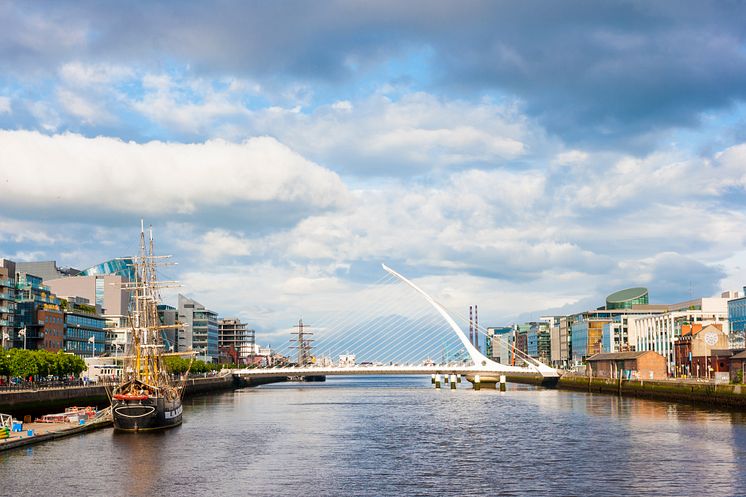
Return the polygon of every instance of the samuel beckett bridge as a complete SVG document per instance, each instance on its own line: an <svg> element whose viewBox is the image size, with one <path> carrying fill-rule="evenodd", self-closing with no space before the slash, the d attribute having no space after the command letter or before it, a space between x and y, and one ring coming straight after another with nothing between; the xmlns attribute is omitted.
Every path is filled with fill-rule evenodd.
<svg viewBox="0 0 746 497"><path fill-rule="evenodd" d="M448 311L445 307L412 282L384 264L385 275L373 285L362 290L357 296L364 304L352 312L347 310L310 326L300 322L293 334L294 338L275 352L283 356L298 358L293 365L284 364L267 367L234 370L233 375L245 379L268 377L303 377L341 375L443 375L447 378L462 375L471 381L486 383L497 383L501 377L529 377L551 381L559 376L557 370L546 365L515 348L513 344L498 335L488 336L487 330L470 319ZM488 358L467 337L457 321L467 324L474 336L483 336L482 343L490 343L492 350L499 350L502 363Z"/></svg>

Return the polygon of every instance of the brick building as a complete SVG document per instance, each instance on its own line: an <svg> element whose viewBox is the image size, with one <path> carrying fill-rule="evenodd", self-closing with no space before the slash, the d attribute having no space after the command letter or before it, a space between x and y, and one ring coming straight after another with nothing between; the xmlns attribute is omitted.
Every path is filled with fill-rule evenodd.
<svg viewBox="0 0 746 497"><path fill-rule="evenodd" d="M665 357L654 351L641 351L639 352L626 352L604 353L595 354L586 360L592 377L606 378L647 379L667 379L667 365Z"/></svg>

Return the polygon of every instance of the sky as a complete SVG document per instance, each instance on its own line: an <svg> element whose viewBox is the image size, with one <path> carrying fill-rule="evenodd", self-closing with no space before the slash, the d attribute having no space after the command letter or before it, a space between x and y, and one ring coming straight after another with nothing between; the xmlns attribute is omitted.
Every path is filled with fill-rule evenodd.
<svg viewBox="0 0 746 497"><path fill-rule="evenodd" d="M381 262L410 277L449 308L461 313L478 303L481 325L497 325L599 307L614 290L634 286L649 287L651 302L677 302L746 286L746 6L738 2L670 1L349 1L89 2L0 2L0 256L18 261L55 259L59 265L81 268L136 252L140 218L154 228L158 252L172 254L179 265L164 268L164 276L182 281L179 290L226 317L238 316L258 330L258 342L286 332L301 317L355 311L368 287L382 276Z"/></svg>

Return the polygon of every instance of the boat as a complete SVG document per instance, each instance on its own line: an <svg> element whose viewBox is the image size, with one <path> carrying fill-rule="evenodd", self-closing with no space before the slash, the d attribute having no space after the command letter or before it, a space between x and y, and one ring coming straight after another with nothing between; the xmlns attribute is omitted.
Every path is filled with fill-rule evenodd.
<svg viewBox="0 0 746 497"><path fill-rule="evenodd" d="M111 406L113 425L116 430L134 432L165 429L181 425L183 416L182 399L185 374L178 385L165 367L163 359L165 355L161 331L169 326L160 325L157 307L160 302L160 289L165 287L157 281L156 272L157 261L168 256L155 256L151 227L147 248L144 226L141 222L140 254L133 258L134 280L126 286L132 293L133 308L130 313L130 326L127 330L127 341L121 380L111 391Z"/></svg>

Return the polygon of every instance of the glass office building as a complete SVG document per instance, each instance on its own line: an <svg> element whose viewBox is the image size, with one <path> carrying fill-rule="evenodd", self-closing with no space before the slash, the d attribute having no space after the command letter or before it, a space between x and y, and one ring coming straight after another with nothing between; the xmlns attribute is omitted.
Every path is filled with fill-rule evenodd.
<svg viewBox="0 0 746 497"><path fill-rule="evenodd" d="M134 275L135 277L133 262L132 258L123 258L119 259L113 259L88 268L80 272L78 276L107 275L116 275L125 277L130 281L134 281Z"/></svg>

